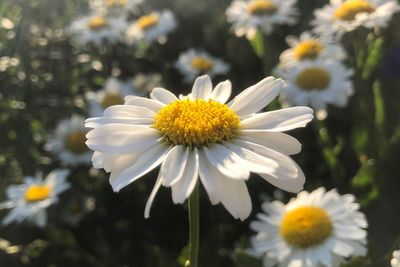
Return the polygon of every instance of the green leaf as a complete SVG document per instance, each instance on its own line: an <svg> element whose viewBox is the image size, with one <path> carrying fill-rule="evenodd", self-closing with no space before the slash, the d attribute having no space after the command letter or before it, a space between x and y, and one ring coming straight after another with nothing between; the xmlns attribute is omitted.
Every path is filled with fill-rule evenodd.
<svg viewBox="0 0 400 267"><path fill-rule="evenodd" d="M259 58L263 58L263 57L265 54L264 35L259 31L258 30L254 37L250 42L255 53Z"/></svg>

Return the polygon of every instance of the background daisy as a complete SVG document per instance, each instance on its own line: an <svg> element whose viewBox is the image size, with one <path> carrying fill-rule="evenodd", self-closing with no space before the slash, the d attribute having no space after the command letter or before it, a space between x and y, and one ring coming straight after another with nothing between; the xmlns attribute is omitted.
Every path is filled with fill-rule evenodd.
<svg viewBox="0 0 400 267"><path fill-rule="evenodd" d="M353 195L340 195L334 190L326 192L324 188L320 188L310 193L303 191L285 205L277 200L271 203L266 202L261 206L264 212L257 215L258 220L251 223L251 228L258 233L252 240L252 247L257 255L264 256L264 266L274 266L285 267L299 266L316 267L320 266L333 267L339 266L343 258L348 258L352 256L362 256L366 254L366 233L367 222L364 215L358 211L359 207Z"/></svg>
<svg viewBox="0 0 400 267"><path fill-rule="evenodd" d="M392 267L400 267L400 250L395 250L397 251L393 251L393 253L392 257L391 262L390 261Z"/></svg>

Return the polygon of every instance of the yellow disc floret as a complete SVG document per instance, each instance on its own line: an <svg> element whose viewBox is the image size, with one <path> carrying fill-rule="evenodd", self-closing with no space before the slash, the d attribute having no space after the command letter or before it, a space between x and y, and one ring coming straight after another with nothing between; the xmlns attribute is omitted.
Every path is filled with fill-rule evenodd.
<svg viewBox="0 0 400 267"><path fill-rule="evenodd" d="M120 95L116 94L106 94L101 102L102 107L105 108L115 105L120 105L124 103L124 100Z"/></svg>
<svg viewBox="0 0 400 267"><path fill-rule="evenodd" d="M88 149L85 143L86 141L86 132L82 131L75 131L77 132L72 132L66 136L65 141L65 148L74 154L80 154L86 152Z"/></svg>
<svg viewBox="0 0 400 267"><path fill-rule="evenodd" d="M300 72L297 76L296 80L296 84L301 88L305 90L322 90L326 89L329 85L330 83L331 77L328 71L324 69L320 68L312 67L311 68L307 68Z"/></svg>
<svg viewBox="0 0 400 267"><path fill-rule="evenodd" d="M248 12L253 15L270 15L274 14L277 10L277 6L275 5L273 1L267 0L253 0L248 6Z"/></svg>
<svg viewBox="0 0 400 267"><path fill-rule="evenodd" d="M335 10L334 15L337 19L348 21L354 20L357 14L364 13L371 13L375 11L375 7L371 5L368 1L362 0L347 0Z"/></svg>
<svg viewBox="0 0 400 267"><path fill-rule="evenodd" d="M167 142L177 145L185 145L191 147L198 147L209 144L231 139L240 125L240 118L227 106L218 102L211 100L198 99L194 100L184 99L186 100L177 100L167 105L159 111L155 118L153 127L158 130Z"/></svg>
<svg viewBox="0 0 400 267"><path fill-rule="evenodd" d="M157 14L153 13L152 14L146 15L143 16L138 19L137 22L138 27L143 30L146 30L152 27L157 25L159 23L159 19Z"/></svg>
<svg viewBox="0 0 400 267"><path fill-rule="evenodd" d="M309 59L315 59L320 53L324 48L324 46L317 40L306 40L297 45L294 49L294 54L296 58L300 60Z"/></svg>
<svg viewBox="0 0 400 267"><path fill-rule="evenodd" d="M106 0L106 5L109 7L122 7L126 6L127 2L127 0Z"/></svg>
<svg viewBox="0 0 400 267"><path fill-rule="evenodd" d="M204 73L211 70L213 68L214 64L210 59L204 57L198 56L199 57L194 57L191 62L191 65L192 67L200 72Z"/></svg>
<svg viewBox="0 0 400 267"><path fill-rule="evenodd" d="M106 18L99 16L95 16L91 18L90 18L88 22L88 27L92 30L99 30L108 27L109 24Z"/></svg>
<svg viewBox="0 0 400 267"><path fill-rule="evenodd" d="M45 185L32 184L34 185L30 185L25 192L24 199L25 197L25 201L30 202L34 202L44 200L50 197L51 192L52 190L49 186Z"/></svg>
<svg viewBox="0 0 400 267"><path fill-rule="evenodd" d="M318 245L325 241L329 237L332 235L333 229L333 224L328 214L321 208L313 206L304 206L288 211L281 221L280 229L279 230L280 234L286 242L296 247L302 248L306 248Z"/></svg>

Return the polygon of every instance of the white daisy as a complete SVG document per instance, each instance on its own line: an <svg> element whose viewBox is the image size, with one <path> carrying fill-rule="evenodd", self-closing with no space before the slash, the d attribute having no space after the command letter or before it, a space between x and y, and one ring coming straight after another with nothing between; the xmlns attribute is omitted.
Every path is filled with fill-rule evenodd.
<svg viewBox="0 0 400 267"><path fill-rule="evenodd" d="M236 36L240 37L245 35L248 39L252 39L257 31L260 30L266 34L270 34L276 25L288 24L290 25L296 23L296 16L298 12L294 6L297 0L287 0L283 1L277 0L254 0L246 1L236 0L231 3L226 12L228 22L233 24L232 27Z"/></svg>
<svg viewBox="0 0 400 267"><path fill-rule="evenodd" d="M313 35L309 32L303 32L299 38L292 36L287 37L286 40L290 47L290 48L284 51L280 56L280 64L284 66L289 67L299 63L304 60L314 60L319 58L330 59L341 61L345 59L345 53L342 47L336 42L327 36L318 37Z"/></svg>
<svg viewBox="0 0 400 267"><path fill-rule="evenodd" d="M352 71L347 68L340 62L326 59L318 59L313 61L306 60L299 63L288 68L278 67L276 73L288 82L282 90L281 96L281 100L284 106L303 105L311 106L316 112L317 118L321 120L327 118L327 104L332 104L342 108L347 105L348 99L353 93L352 83L350 78Z"/></svg>
<svg viewBox="0 0 400 267"><path fill-rule="evenodd" d="M147 91L136 90L133 86L133 81L128 81L124 82L113 77L107 78L107 80L102 90L95 92L88 92L86 95L87 100L89 101L90 109L90 115L94 117L95 116L102 116L104 109L110 106L115 105L124 104L124 97L128 95L133 95L144 96Z"/></svg>
<svg viewBox="0 0 400 267"><path fill-rule="evenodd" d="M133 44L138 42L143 41L150 43L157 41L160 43L164 43L166 39L167 34L172 31L176 28L176 20L173 13L169 10L165 10L160 12L154 11L149 14L141 16L131 25L130 25L126 31L126 40L129 44Z"/></svg>
<svg viewBox="0 0 400 267"><path fill-rule="evenodd" d="M36 177L24 177L24 184L18 185L12 185L8 187L6 193L8 200L0 204L2 208L12 209L3 220L2 223L5 225L9 224L13 222L20 223L26 219L35 223L40 227L45 227L47 220L46 208L58 201L58 195L68 189L71 185L65 180L70 171L57 169L49 173L47 177L43 180L41 175L36 175Z"/></svg>
<svg viewBox="0 0 400 267"><path fill-rule="evenodd" d="M86 121L86 127L93 128L87 135L87 146L94 150L93 165L97 168L103 168L110 173L110 182L114 190L118 191L160 165L159 175L145 209L145 217L149 217L149 210L156 193L161 185L172 188L172 198L174 203L183 203L191 193L198 181L199 177L213 204L222 203L235 218L246 219L251 211L251 202L245 181L250 177L250 172L255 172L272 184L286 191L297 192L302 189L305 179L302 171L288 155L297 154L301 149L301 144L294 138L281 132L305 126L313 117L311 108L305 107L296 107L269 112L257 113L277 96L283 85L283 81L269 77L246 89L229 103L225 104L231 93L231 84L228 80L220 83L213 89L211 80L207 75L196 78L190 95L184 99L180 99L164 88L155 88L150 95L151 99L134 96L126 96L124 105L108 107L105 111L103 117L91 118Z"/></svg>
<svg viewBox="0 0 400 267"><path fill-rule="evenodd" d="M122 34L126 27L126 20L124 16L114 17L108 17L99 13L94 12L90 15L80 18L74 21L69 28L69 32L74 42L78 45L83 45L90 44L99 45L105 43L113 44L121 40Z"/></svg>
<svg viewBox="0 0 400 267"><path fill-rule="evenodd" d="M143 3L143 0L93 0L90 2L90 6L95 10L105 13L109 15L118 15L122 13L120 12L134 11L136 10L139 4Z"/></svg>
<svg viewBox="0 0 400 267"><path fill-rule="evenodd" d="M396 0L330 0L330 3L322 8L315 11L314 14L316 18L311 22L315 26L314 30L321 35L331 35L337 37L341 37L343 33L351 31L361 26L368 28L373 28L373 29L386 27L392 16L395 12L399 11L400 7Z"/></svg>
<svg viewBox="0 0 400 267"><path fill-rule="evenodd" d="M274 201L270 203L265 202L262 206L264 213L257 214L258 221L251 222L250 227L255 231L259 233L251 239L253 249L256 254L264 257L264 266L269 267L275 266L284 267L337 267L344 258L366 255L366 233L367 222L363 213L359 212L359 204L355 203L355 197L349 194L340 196L335 190L326 192L324 188L320 188L310 193L303 191L285 205L279 201Z"/></svg>
<svg viewBox="0 0 400 267"><path fill-rule="evenodd" d="M60 122L57 126L54 133L52 138L45 144L45 149L51 152L57 156L61 161L64 165L68 165L73 166L80 164L85 164L90 163L92 154L85 144L86 138L85 136L88 131L84 125L84 118L78 115L74 115L69 119L65 119Z"/></svg>
<svg viewBox="0 0 400 267"><path fill-rule="evenodd" d="M229 69L229 65L223 61L219 59L213 57L206 52L202 50L189 49L188 51L181 53L175 66L181 73L185 78L185 82L190 83L197 77L202 74L208 74L211 78L217 75L226 74Z"/></svg>
<svg viewBox="0 0 400 267"><path fill-rule="evenodd" d="M397 251L393 251L393 255L391 261L391 266L394 267L400 267L400 250L395 250Z"/></svg>

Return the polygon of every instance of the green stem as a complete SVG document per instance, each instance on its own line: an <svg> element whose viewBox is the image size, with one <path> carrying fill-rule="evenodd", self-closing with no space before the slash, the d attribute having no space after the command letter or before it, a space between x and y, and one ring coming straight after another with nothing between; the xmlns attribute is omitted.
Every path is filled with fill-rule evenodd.
<svg viewBox="0 0 400 267"><path fill-rule="evenodd" d="M200 222L199 217L199 186L198 183L189 198L189 226L190 230L189 235L190 241L189 246L190 250L189 261L190 267L198 267L199 240L199 226Z"/></svg>

